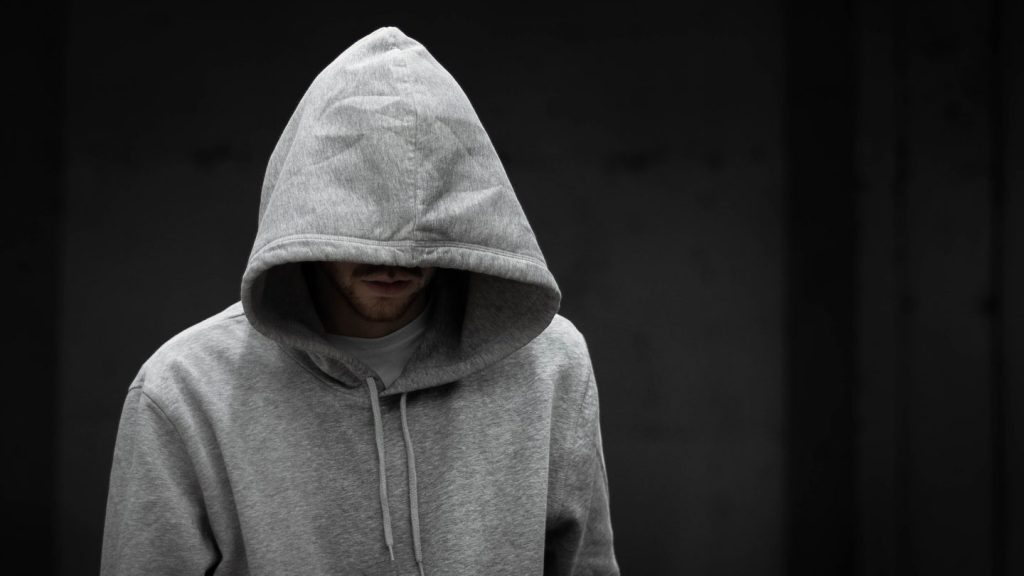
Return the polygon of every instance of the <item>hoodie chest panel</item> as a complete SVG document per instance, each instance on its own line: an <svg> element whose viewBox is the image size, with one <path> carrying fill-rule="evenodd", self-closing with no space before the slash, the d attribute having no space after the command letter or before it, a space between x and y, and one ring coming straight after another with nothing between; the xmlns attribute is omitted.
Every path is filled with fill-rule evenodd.
<svg viewBox="0 0 1024 576"><path fill-rule="evenodd" d="M510 379L498 382L460 382L411 395L407 403L410 433L415 451L420 507L421 538L427 574L518 574L542 572L547 496L550 431L550 394L539 381L525 382ZM388 439L402 432L398 426L390 425ZM403 518L407 518L407 501L399 503ZM401 490L407 500L406 479L401 478ZM388 453L404 450L399 440ZM389 489L392 476L389 468Z"/></svg>
<svg viewBox="0 0 1024 576"><path fill-rule="evenodd" d="M252 574L318 573L351 574L392 574L393 567L383 541L379 502L377 457L370 406L318 386L313 390L282 387L276 394L250 396L246 405L236 406L235 415L222 423L219 432L227 480L237 510L239 530ZM404 478L404 464L396 459L404 453L389 454L389 476Z"/></svg>
<svg viewBox="0 0 1024 576"><path fill-rule="evenodd" d="M366 390L291 389L269 397L251 396L219 433L230 487L236 502L241 534L253 573L338 573L415 574L410 518L408 466L397 396L381 397L389 508L395 544L395 562L392 566L384 541L379 495L379 471L370 403L352 398ZM525 551L534 550L533 563L542 563L550 434L550 395L538 381L530 382L462 382L408 395L407 416L417 467L421 540L428 574L499 573L513 566L522 571Z"/></svg>

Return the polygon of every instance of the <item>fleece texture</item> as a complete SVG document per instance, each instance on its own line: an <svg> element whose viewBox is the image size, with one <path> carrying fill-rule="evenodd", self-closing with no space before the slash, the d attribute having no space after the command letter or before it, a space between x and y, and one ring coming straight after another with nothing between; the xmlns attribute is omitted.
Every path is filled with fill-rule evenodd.
<svg viewBox="0 0 1024 576"><path fill-rule="evenodd" d="M240 301L174 336L149 357L128 389L116 443L108 497L101 572L105 575L215 574L222 575L357 574L460 575L619 574L614 552L596 382L584 337L558 310L561 295L489 137L459 84L422 45L394 27L383 27L354 43L323 70L302 97L270 158L260 199L258 232L241 280ZM333 260L436 268L428 326L400 377L384 389L374 370L331 343L313 305L306 276L309 262Z"/></svg>

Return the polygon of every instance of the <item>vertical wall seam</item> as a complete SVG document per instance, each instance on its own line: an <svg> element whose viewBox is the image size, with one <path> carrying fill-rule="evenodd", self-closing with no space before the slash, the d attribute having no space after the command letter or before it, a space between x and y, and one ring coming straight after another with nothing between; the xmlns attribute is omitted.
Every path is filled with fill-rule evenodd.
<svg viewBox="0 0 1024 576"><path fill-rule="evenodd" d="M1007 147L1005 124L1005 101L1003 76L1006 72L1003 52L1002 21L1002 0L990 0L990 61L988 69L990 95L990 225L990 300L989 304L991 373L990 382L992 457L992 563L994 576L1000 576L1005 572L1007 543L1006 484L1006 464L1005 351L1004 317L1005 311L1004 277L1005 233L1004 210L1006 179L1004 159Z"/></svg>
<svg viewBox="0 0 1024 576"><path fill-rule="evenodd" d="M893 30L892 63L894 74L894 129L892 187L894 226L893 259L896 309L896 333L894 354L895 386L895 463L894 496L895 508L894 515L895 533L893 574L912 574L914 561L911 549L910 486L910 442L911 336L912 296L909 275L909 229L908 186L909 162L909 82L908 43L909 21L906 2L899 0L893 3Z"/></svg>

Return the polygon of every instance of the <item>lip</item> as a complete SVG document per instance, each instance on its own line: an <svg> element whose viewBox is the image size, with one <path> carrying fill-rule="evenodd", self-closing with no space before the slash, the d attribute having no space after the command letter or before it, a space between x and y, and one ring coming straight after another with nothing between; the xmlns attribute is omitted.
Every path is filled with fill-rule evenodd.
<svg viewBox="0 0 1024 576"><path fill-rule="evenodd" d="M385 274L372 274L362 278L363 281L372 282L384 283L407 282L415 280L415 277L401 274L392 276Z"/></svg>
<svg viewBox="0 0 1024 576"><path fill-rule="evenodd" d="M414 284L411 279L390 279L384 280L365 279L361 281L375 294L386 296L399 294L405 291Z"/></svg>

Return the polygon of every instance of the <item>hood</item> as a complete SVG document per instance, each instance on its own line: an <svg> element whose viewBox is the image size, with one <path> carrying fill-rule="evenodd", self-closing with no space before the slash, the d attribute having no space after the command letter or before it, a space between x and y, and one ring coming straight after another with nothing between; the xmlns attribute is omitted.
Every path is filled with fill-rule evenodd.
<svg viewBox="0 0 1024 576"><path fill-rule="evenodd" d="M421 344L400 378L383 393L395 394L455 381L518 350L546 328L559 308L560 293L488 135L461 87L422 45L394 27L382 27L346 49L317 76L300 101L271 155L262 188L257 235L241 282L241 303L251 325L302 361L348 387L364 384L369 368L332 347L316 312L300 263L332 260L439 269L433 283L433 317Z"/></svg>

